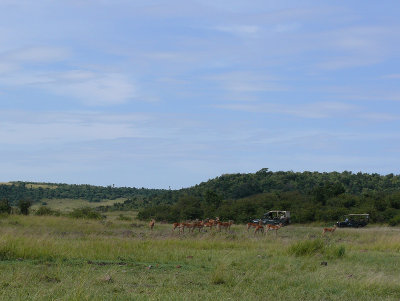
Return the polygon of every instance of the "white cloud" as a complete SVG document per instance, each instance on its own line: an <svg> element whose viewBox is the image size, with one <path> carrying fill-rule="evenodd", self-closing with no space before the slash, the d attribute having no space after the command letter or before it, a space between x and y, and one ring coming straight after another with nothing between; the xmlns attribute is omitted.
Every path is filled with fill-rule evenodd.
<svg viewBox="0 0 400 301"><path fill-rule="evenodd" d="M385 113L372 112L368 113L363 113L359 114L359 117L367 120L374 121L382 122L391 121L400 120L400 115L396 115Z"/></svg>
<svg viewBox="0 0 400 301"><path fill-rule="evenodd" d="M15 61L19 63L34 62L50 62L63 60L69 57L70 55L69 51L63 48L49 47L31 47L10 51L4 54L7 60Z"/></svg>
<svg viewBox="0 0 400 301"><path fill-rule="evenodd" d="M123 74L80 70L74 70L62 72L38 72L23 70L18 70L14 72L2 74L0 69L0 84L8 86L18 86L25 87L29 86L44 90L57 95L71 97L79 100L87 105L109 105L122 104L138 96L137 87L130 78Z"/></svg>
<svg viewBox="0 0 400 301"><path fill-rule="evenodd" d="M65 60L70 57L70 53L66 48L48 47L27 47L20 49L4 52L0 56L0 85L7 86L15 86L25 88L29 86L48 92L65 97L71 97L79 100L87 105L111 105L124 103L136 97L137 97L137 86L130 77L122 73L97 70L71 69L65 66L62 71L51 63ZM37 64L33 69L29 64Z"/></svg>
<svg viewBox="0 0 400 301"><path fill-rule="evenodd" d="M277 24L271 29L275 32L280 33L292 32L295 31L300 28L300 24L296 23L285 23L281 24Z"/></svg>
<svg viewBox="0 0 400 301"><path fill-rule="evenodd" d="M310 104L292 105L271 103L243 104L233 104L221 105L215 106L219 108L240 111L256 113L275 113L281 114L295 116L303 118L310 118L317 119L322 118L339 117L356 111L357 107L345 103L333 102L319 102Z"/></svg>
<svg viewBox="0 0 400 301"><path fill-rule="evenodd" d="M4 145L21 145L30 144L39 145L43 143L50 144L54 143L83 142L81 141L116 139L129 137L133 138L154 136L157 133L147 128L149 122L155 118L145 114L108 114L102 113L80 112L63 113L57 112L46 112L33 114L28 112L16 111L4 111L0 113L0 139Z"/></svg>
<svg viewBox="0 0 400 301"><path fill-rule="evenodd" d="M8 73L15 70L16 68L17 67L13 64L6 62L1 62L0 60L0 76L3 73Z"/></svg>
<svg viewBox="0 0 400 301"><path fill-rule="evenodd" d="M294 116L304 118L316 119L333 118L347 118L363 120L366 120L370 122L387 122L400 120L400 115L391 113L381 112L368 112L368 107L363 108L361 107L346 103L338 102L314 102L316 103L296 104L288 105L290 104L264 103L236 103L216 106L216 108L254 113L261 113L278 114Z"/></svg>
<svg viewBox="0 0 400 301"><path fill-rule="evenodd" d="M354 55L350 55L339 57L333 57L328 60L326 60L317 64L317 68L328 70L335 70L349 68L367 66L379 63L382 59L381 57L369 56L357 56L355 53Z"/></svg>
<svg viewBox="0 0 400 301"><path fill-rule="evenodd" d="M62 73L55 74L53 82L43 85L44 88L57 94L64 96L70 96L79 99L88 105L108 105L124 103L138 96L136 87L129 78L121 74L111 73L105 73L91 72L79 70L75 70Z"/></svg>
<svg viewBox="0 0 400 301"><path fill-rule="evenodd" d="M363 66L367 66L379 63L397 54L400 49L396 39L399 30L398 28L379 26L348 26L348 27L320 33L314 36L316 42L315 47L320 48L325 50L329 56L321 62L317 64L317 68L332 70Z"/></svg>
<svg viewBox="0 0 400 301"><path fill-rule="evenodd" d="M253 36L259 32L260 31L260 27L255 25L226 25L222 26L218 26L214 28L218 31L219 31L228 33L236 35Z"/></svg>
<svg viewBox="0 0 400 301"><path fill-rule="evenodd" d="M281 91L286 89L277 83L278 79L267 74L257 74L253 72L237 72L230 72L206 77L206 80L214 81L220 84L226 91L236 93L254 92L269 91Z"/></svg>
<svg viewBox="0 0 400 301"><path fill-rule="evenodd" d="M396 74L395 72L394 74L389 74L382 77L385 79L400 79L400 73Z"/></svg>

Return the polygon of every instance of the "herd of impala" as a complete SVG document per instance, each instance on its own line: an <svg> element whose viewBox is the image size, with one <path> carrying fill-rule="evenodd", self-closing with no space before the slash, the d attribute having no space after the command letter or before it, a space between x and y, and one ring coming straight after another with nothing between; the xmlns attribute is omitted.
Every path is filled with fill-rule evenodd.
<svg viewBox="0 0 400 301"><path fill-rule="evenodd" d="M249 231L249 229L253 227L255 228L254 235L258 233L264 234L270 230L275 230L276 235L277 235L277 231L284 225L281 223L277 225L273 224L268 224L264 226L261 221L258 223L253 223L251 222L247 224L247 231Z"/></svg>
<svg viewBox="0 0 400 301"><path fill-rule="evenodd" d="M222 228L226 231L230 230L230 229L234 221L222 222L217 216L215 219L197 220L190 222L179 222L173 223L173 227L172 231L179 230L179 233L184 233L186 227L189 232L193 232L197 228L199 232L203 230L208 229L212 230L213 227L217 228L220 232ZM264 226L261 221L259 223L255 223L249 222L247 225L247 231L252 228L255 228L254 235L258 233L264 234L271 230L276 232L275 233L277 237L277 231L284 225L281 223L277 225L272 224L268 224ZM331 228L323 228L322 234L323 236L327 232L333 233L336 229L336 225ZM149 224L150 229L153 230L156 220L152 219Z"/></svg>
<svg viewBox="0 0 400 301"><path fill-rule="evenodd" d="M221 222L218 217L215 219L207 219L203 221L201 220L197 220L190 222L173 223L173 230L178 229L180 233L184 233L185 229L185 228L192 232L193 232L195 228L199 230L199 232L203 230L208 228L208 229L212 230L213 227L216 227L220 232L222 228L226 231L231 229L230 228L233 223L233 221L231 220L227 222Z"/></svg>

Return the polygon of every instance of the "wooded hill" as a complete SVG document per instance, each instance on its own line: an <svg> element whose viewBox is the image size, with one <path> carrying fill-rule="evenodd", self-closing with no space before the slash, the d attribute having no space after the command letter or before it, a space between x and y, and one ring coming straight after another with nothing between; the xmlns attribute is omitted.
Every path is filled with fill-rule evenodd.
<svg viewBox="0 0 400 301"><path fill-rule="evenodd" d="M83 199L92 202L100 202L103 200L112 200L120 198L128 198L138 197L141 199L145 198L153 194L160 194L163 190L154 189L122 187L83 185L77 185L54 183L13 182L0 184L0 199L7 199L12 204L14 204L20 200L28 200L32 202L41 202L50 199Z"/></svg>
<svg viewBox="0 0 400 301"><path fill-rule="evenodd" d="M9 185L0 185L0 199L5 198L13 202L26 198L37 202L52 198L60 198L85 199L91 201L98 201L105 199L127 198L124 203L99 208L103 210L126 210L139 209L139 218L146 219L154 217L158 220L173 221L219 216L223 220L233 219L237 222L247 222L250 218L259 217L268 210L291 210L293 222L334 221L340 219L345 213L370 213L372 222L389 222L393 224L400 223L400 175L387 175L345 172L331 172L327 173L313 172L300 172L286 171L272 172L265 168L255 173L239 174L226 174L221 176L188 188L177 190L165 190L138 188L120 188L85 185L50 184L37 185L37 183L16 182Z"/></svg>
<svg viewBox="0 0 400 301"><path fill-rule="evenodd" d="M320 221L329 222L338 220L348 213L370 213L372 222L389 222L393 224L400 223L400 176L391 174L387 175L345 172L332 172L328 173L312 172L272 172L265 168L255 173L243 174L227 174L189 188L150 196L153 206L140 210L139 217L145 219L153 217L159 220L176 221L182 220L217 216L225 220L232 219L238 222L247 222L250 218L259 217L268 210L288 210L292 212L292 222L307 222Z"/></svg>

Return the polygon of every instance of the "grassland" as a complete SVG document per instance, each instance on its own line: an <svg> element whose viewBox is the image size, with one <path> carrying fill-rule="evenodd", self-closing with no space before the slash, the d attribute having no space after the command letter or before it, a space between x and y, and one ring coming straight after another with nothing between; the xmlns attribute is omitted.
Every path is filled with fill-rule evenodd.
<svg viewBox="0 0 400 301"><path fill-rule="evenodd" d="M54 210L59 210L62 212L68 212L73 210L74 208L89 207L93 208L101 206L110 206L117 203L123 203L127 198L120 198L112 200L104 200L100 202L89 202L88 200L80 199L44 199L47 205L45 206ZM33 211L37 209L41 206L41 203L35 203L32 207Z"/></svg>
<svg viewBox="0 0 400 301"><path fill-rule="evenodd" d="M41 188L45 189L46 188L52 189L56 189L58 186L54 184L38 183L26 183L26 186L30 188L35 188L33 189ZM10 185L17 184L20 182L0 182L0 185Z"/></svg>
<svg viewBox="0 0 400 301"><path fill-rule="evenodd" d="M331 235L321 236L321 227L293 225L280 229L277 236L273 234L255 236L247 232L244 225L235 225L230 232L187 233L180 235L171 231L171 224L157 224L154 230L150 231L146 224L135 220L134 214L122 213L132 220L120 220L119 213L114 213L105 220L100 221L71 219L66 217L4 216L0 218L0 300L7 300L400 300L400 228L370 227L362 229L339 229Z"/></svg>

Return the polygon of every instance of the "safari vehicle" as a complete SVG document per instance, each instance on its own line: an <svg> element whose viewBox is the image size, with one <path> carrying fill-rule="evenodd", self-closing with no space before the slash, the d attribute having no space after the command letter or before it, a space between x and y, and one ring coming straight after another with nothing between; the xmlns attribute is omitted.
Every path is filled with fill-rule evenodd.
<svg viewBox="0 0 400 301"><path fill-rule="evenodd" d="M339 222L336 223L337 227L352 227L357 228L366 226L369 222L369 214L349 214L344 216L346 220Z"/></svg>
<svg viewBox="0 0 400 301"><path fill-rule="evenodd" d="M284 226L289 224L290 222L290 212L288 211L270 211L266 213L265 213L262 218L252 220L253 223L257 223L261 220L263 224L271 224L276 225L282 223Z"/></svg>

